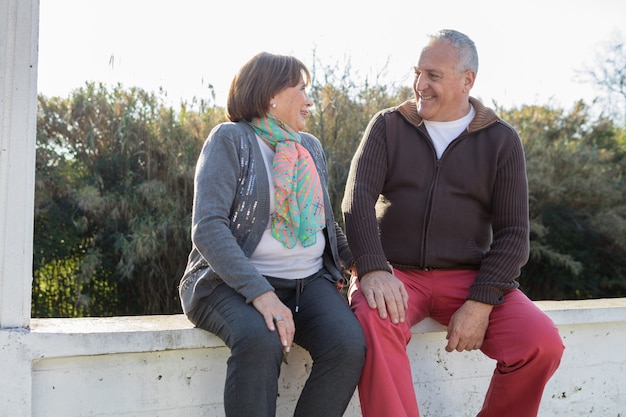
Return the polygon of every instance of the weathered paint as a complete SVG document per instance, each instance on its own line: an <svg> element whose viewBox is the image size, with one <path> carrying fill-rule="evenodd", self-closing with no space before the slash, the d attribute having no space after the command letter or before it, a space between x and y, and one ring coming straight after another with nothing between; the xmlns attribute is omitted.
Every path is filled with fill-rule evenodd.
<svg viewBox="0 0 626 417"><path fill-rule="evenodd" d="M136 417L223 416L222 397L228 350L216 336L195 328L181 315L161 316L73 319L32 319L32 330L0 329L0 352L3 371L0 375L0 404L8 404L7 416L58 417ZM546 388L540 413L542 417L562 416L575 417L626 415L624 398L626 383L626 329L626 299L541 302L536 303L554 319L565 342L566 350L561 366ZM445 333L442 327L428 319L413 328L413 337L408 347L417 397L423 417L470 417L475 415L481 404L495 363L479 352L445 353ZM290 416L312 364L307 352L295 346L289 364L283 366L279 384L278 417ZM345 417L361 416L356 394Z"/></svg>

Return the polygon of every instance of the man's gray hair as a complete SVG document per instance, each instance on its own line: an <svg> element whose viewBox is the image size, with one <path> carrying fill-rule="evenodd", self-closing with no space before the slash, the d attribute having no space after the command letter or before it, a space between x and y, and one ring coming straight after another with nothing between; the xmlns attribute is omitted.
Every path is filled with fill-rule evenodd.
<svg viewBox="0 0 626 417"><path fill-rule="evenodd" d="M477 73L478 69L478 53L474 42L466 35L457 31L449 29L444 29L428 36L428 46L442 40L447 40L459 51L459 59L456 68L457 72L463 72L467 70L471 70Z"/></svg>

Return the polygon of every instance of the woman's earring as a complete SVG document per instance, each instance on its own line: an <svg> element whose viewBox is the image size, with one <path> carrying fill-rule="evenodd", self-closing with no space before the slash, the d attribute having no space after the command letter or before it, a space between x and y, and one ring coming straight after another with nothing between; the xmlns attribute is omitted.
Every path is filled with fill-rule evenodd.
<svg viewBox="0 0 626 417"><path fill-rule="evenodd" d="M271 106L272 108L276 108L276 103L272 103Z"/></svg>

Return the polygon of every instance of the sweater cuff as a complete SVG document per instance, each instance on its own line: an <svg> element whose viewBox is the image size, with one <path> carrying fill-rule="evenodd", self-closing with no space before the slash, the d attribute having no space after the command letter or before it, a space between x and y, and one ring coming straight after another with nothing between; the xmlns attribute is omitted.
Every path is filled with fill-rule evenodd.
<svg viewBox="0 0 626 417"><path fill-rule="evenodd" d="M370 272L375 271L386 271L391 273L393 272L387 260L384 256L376 255L368 255L357 258L355 263L357 272L359 278Z"/></svg>
<svg viewBox="0 0 626 417"><path fill-rule="evenodd" d="M259 280L259 283L249 284L241 288L237 291L245 298L246 303L251 304L254 299L259 296L265 293L270 291L274 291L274 289L265 278L263 280Z"/></svg>
<svg viewBox="0 0 626 417"><path fill-rule="evenodd" d="M475 284L470 286L469 294L467 297L468 300L472 300L492 305L498 305L504 303L504 292L497 288L490 286L480 286Z"/></svg>

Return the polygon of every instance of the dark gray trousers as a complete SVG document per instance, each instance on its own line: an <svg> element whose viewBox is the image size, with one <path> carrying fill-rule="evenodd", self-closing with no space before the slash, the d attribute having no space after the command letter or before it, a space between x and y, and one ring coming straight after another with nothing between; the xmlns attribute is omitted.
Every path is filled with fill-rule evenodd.
<svg viewBox="0 0 626 417"><path fill-rule="evenodd" d="M365 356L365 341L361 327L344 298L326 277L323 270L299 283L294 280L267 278L276 291L277 296L293 311L296 329L294 341L309 352L313 361L312 370L302 391L295 409L294 417L339 417L343 415L358 383ZM225 284L221 284L192 311L188 313L189 319L198 327L215 334L231 349L231 355L228 360L224 399L226 417L275 417L278 382L283 353L277 332L269 332L261 314L238 293ZM299 309L296 314L296 301Z"/></svg>

